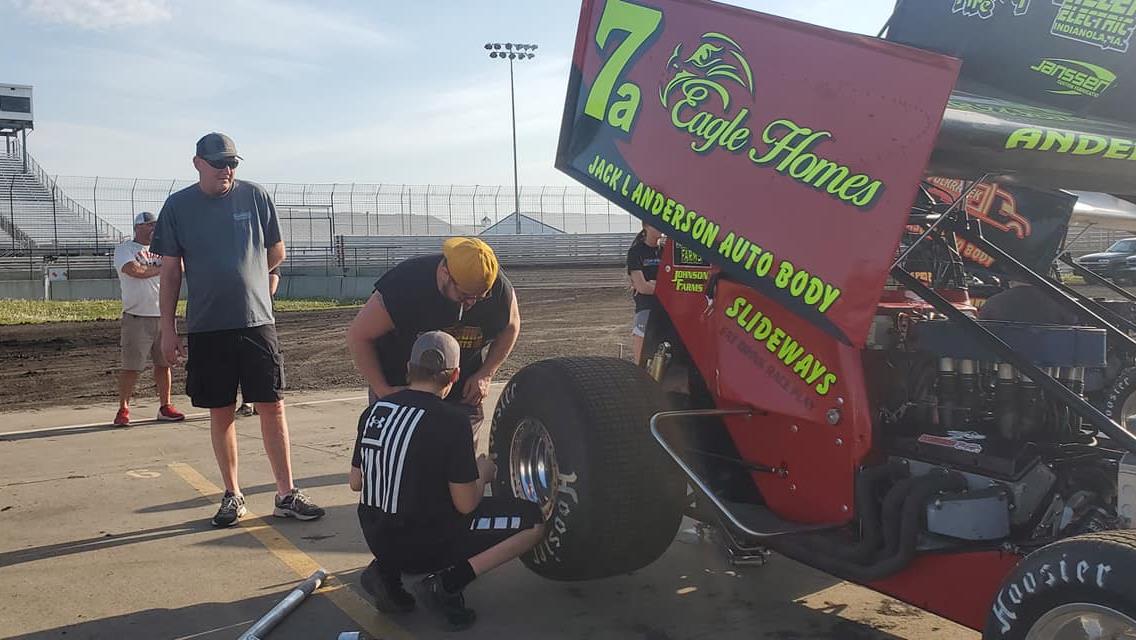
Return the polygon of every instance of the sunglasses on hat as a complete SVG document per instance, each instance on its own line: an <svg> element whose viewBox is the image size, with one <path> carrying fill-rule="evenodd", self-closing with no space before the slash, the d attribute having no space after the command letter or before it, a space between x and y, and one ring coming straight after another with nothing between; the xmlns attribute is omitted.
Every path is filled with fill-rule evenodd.
<svg viewBox="0 0 1136 640"><path fill-rule="evenodd" d="M232 158L226 158L228 159L214 160L205 160L205 162L215 169L222 170L220 169L228 168L234 170L238 167L239 161Z"/></svg>

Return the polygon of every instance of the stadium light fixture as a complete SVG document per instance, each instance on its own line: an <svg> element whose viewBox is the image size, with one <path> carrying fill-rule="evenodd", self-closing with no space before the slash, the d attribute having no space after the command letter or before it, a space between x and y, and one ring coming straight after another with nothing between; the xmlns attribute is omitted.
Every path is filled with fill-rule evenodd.
<svg viewBox="0 0 1136 640"><path fill-rule="evenodd" d="M515 98L513 65L515 61L532 60L535 56L536 44L502 43L485 43L485 49L489 51L489 57L495 59L509 59L510 95L512 122L513 150L514 178L514 202L515 234L521 234L521 216L519 200L519 188L517 155L516 132Z"/></svg>

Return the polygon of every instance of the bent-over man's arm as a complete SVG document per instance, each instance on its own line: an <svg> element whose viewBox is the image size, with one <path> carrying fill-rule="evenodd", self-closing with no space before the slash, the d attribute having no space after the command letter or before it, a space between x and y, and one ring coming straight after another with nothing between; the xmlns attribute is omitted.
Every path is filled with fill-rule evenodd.
<svg viewBox="0 0 1136 640"><path fill-rule="evenodd" d="M381 337L394 330L394 323L384 304L381 294L374 292L350 324L347 331L347 345L357 370L378 397L384 397L394 391L383 374L381 365L374 343Z"/></svg>
<svg viewBox="0 0 1136 640"><path fill-rule="evenodd" d="M514 291L510 301L509 318L508 323L494 339L488 349L482 365L466 383L462 395L462 401L467 404L475 405L480 403L488 394L489 384L501 366L508 357L516 344L520 329L520 322L519 309Z"/></svg>

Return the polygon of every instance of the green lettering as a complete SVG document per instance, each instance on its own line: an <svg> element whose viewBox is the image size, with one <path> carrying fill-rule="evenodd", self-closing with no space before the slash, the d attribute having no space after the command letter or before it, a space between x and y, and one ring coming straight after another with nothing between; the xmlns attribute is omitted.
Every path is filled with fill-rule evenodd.
<svg viewBox="0 0 1136 640"><path fill-rule="evenodd" d="M1109 140L1101 136L1086 134L1082 134L1075 149L1073 151L1073 155L1095 155L1108 148Z"/></svg>
<svg viewBox="0 0 1136 640"><path fill-rule="evenodd" d="M735 318L739 314L741 307L747 300L742 296L737 296L732 305L725 310L725 314L730 318Z"/></svg>
<svg viewBox="0 0 1136 640"><path fill-rule="evenodd" d="M723 240L719 246L718 251L722 256L731 256L735 237L734 232L729 232L727 236Z"/></svg>
<svg viewBox="0 0 1136 640"><path fill-rule="evenodd" d="M1132 140L1121 138L1111 138L1108 149L1104 154L1103 158L1116 159L1127 159L1133 150L1134 144Z"/></svg>
<svg viewBox="0 0 1136 640"><path fill-rule="evenodd" d="M613 32L619 31L627 34L618 45L597 74L587 98L584 109L585 114L597 120L603 121L617 80L635 54L659 28L663 15L661 11L622 0L607 0L595 34L596 43L602 52ZM630 121L623 123L628 127L623 131L629 131ZM621 88L627 87L630 83L625 83Z"/></svg>
<svg viewBox="0 0 1136 640"><path fill-rule="evenodd" d="M804 351L803 347L793 339L789 338L782 344L777 356L787 366L792 365L801 355Z"/></svg>
<svg viewBox="0 0 1136 640"><path fill-rule="evenodd" d="M829 373L824 376L821 382L816 385L815 389L818 395L824 396L828 394L832 384L836 383L837 377L834 373Z"/></svg>
<svg viewBox="0 0 1136 640"><path fill-rule="evenodd" d="M812 354L807 354L797 362L793 367L794 372L803 379L808 373L810 371L814 361Z"/></svg>
<svg viewBox="0 0 1136 640"><path fill-rule="evenodd" d="M1053 130L1046 130L1044 140L1038 150L1045 151L1050 151L1056 143L1058 146L1058 153L1064 153L1069 151L1073 146L1076 140L1076 134L1072 132L1068 132Z"/></svg>
<svg viewBox="0 0 1136 640"><path fill-rule="evenodd" d="M1040 144L1043 134L1041 130L1034 128L1019 128L1010 134L1005 145L1006 150L1018 148L1035 149Z"/></svg>
<svg viewBox="0 0 1136 640"><path fill-rule="evenodd" d="M775 285L779 288L783 289L787 287L795 270L791 262L787 261L784 261L780 263L778 275L775 279Z"/></svg>
<svg viewBox="0 0 1136 640"><path fill-rule="evenodd" d="M766 343L766 348L772 353L776 352L778 346L785 337L785 333L781 328L776 328Z"/></svg>
<svg viewBox="0 0 1136 640"><path fill-rule="evenodd" d="M753 331L753 335L757 340L762 341L768 337L772 331L772 322L766 317L762 317L761 321L757 325L756 329Z"/></svg>
<svg viewBox="0 0 1136 640"><path fill-rule="evenodd" d="M617 91L617 95L624 99L614 102L609 112L608 121L613 127L629 132L634 121L641 102L641 95L639 87L631 83L623 83Z"/></svg>

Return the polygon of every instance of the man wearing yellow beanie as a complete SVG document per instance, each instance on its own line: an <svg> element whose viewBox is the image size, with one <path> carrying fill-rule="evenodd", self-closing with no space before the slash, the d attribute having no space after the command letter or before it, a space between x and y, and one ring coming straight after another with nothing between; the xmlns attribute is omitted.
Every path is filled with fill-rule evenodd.
<svg viewBox="0 0 1136 640"><path fill-rule="evenodd" d="M347 333L348 346L356 367L368 384L372 400L390 395L406 386L406 367L413 344L419 335L427 331L440 330L453 335L461 348L461 376L446 399L463 408L470 417L475 440L484 416L482 405L492 379L515 345L520 326L519 313L511 283L500 270L497 259L491 247L478 238L454 237L443 242L442 253L411 258L400 263L386 273L376 282L374 292L351 323Z"/></svg>

